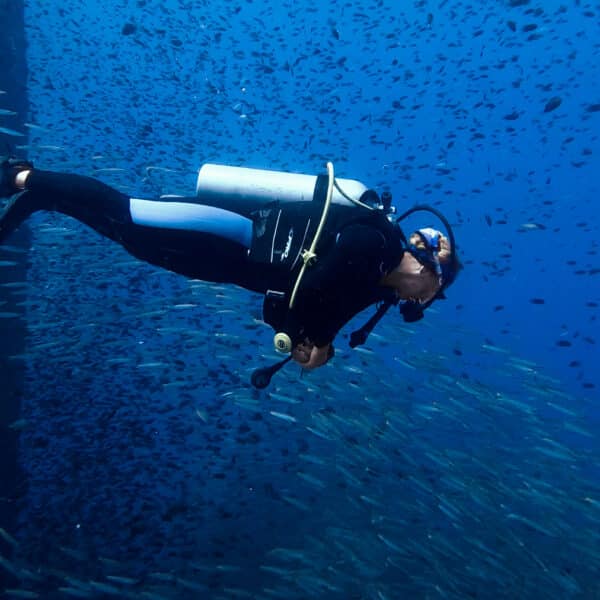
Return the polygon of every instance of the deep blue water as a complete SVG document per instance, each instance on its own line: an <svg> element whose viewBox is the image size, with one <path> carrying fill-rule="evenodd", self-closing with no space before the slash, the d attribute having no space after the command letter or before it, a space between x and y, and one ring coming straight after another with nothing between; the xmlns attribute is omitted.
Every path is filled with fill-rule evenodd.
<svg viewBox="0 0 600 600"><path fill-rule="evenodd" d="M399 211L425 201L445 212L454 226L465 268L456 283L420 324L406 326L389 314L361 353L347 348L348 326L337 341L338 355L327 367L303 377L289 365L264 393L248 385L252 370L273 360L270 329L260 322L261 298L235 288L190 281L141 263L78 223L58 215L36 214L29 222L33 239L26 282L4 289L16 299L27 329L25 352L8 360L25 376L18 455L28 486L18 497L19 518L9 531L17 543L4 541L1 565L11 590L30 590L45 598L91 597L172 598L599 598L600 553L599 323L600 287L598 184L600 145L599 2L460 2L448 1L330 3L118 2L25 3L30 114L10 141L40 167L95 176L132 195L192 194L198 167L206 161L318 174L331 159L337 174L392 193ZM0 250L0 261L22 254L14 247ZM11 109L10 94L3 94L0 108Z"/></svg>

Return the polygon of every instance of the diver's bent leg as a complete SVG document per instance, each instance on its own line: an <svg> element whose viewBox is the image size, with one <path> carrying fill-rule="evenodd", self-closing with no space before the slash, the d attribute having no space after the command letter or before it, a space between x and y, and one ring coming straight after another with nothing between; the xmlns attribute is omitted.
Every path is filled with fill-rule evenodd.
<svg viewBox="0 0 600 600"><path fill-rule="evenodd" d="M25 219L38 210L56 211L72 217L89 226L106 237L125 244L140 227L152 231L158 231L162 229L204 233L222 237L249 248L252 235L252 221L242 215L216 207L202 205L188 198L162 198L158 200L148 200L132 198L97 180L83 176L50 172L35 169L28 172L25 182L25 191L11 199L0 217L0 242Z"/></svg>
<svg viewBox="0 0 600 600"><path fill-rule="evenodd" d="M26 219L37 210L57 211L75 218L107 237L120 242L131 223L128 197L107 185L91 178L77 175L56 173L34 169L28 174L25 190L9 200L0 218L0 243Z"/></svg>
<svg viewBox="0 0 600 600"><path fill-rule="evenodd" d="M0 242L24 220L37 210L57 211L72 217L89 226L101 234L119 243L131 254L147 262L187 276L216 281L237 282L244 274L253 228L252 220L227 210L196 203L194 198L162 198L156 201L132 198L92 178L77 175L63 174L32 169L26 178L25 191L11 199L0 219Z"/></svg>
<svg viewBox="0 0 600 600"><path fill-rule="evenodd" d="M34 193L39 189L41 194L46 194L46 201L51 203L50 210L57 211L74 218L113 240L120 241L122 237L122 230L131 224L131 219L129 211L129 197L115 189L93 178L77 175L66 175L34 170L27 180L27 189Z"/></svg>
<svg viewBox="0 0 600 600"><path fill-rule="evenodd" d="M247 260L253 233L253 222L242 215L213 206L208 206L194 202L195 198L165 197L158 200L147 200L130 197L129 206L132 223L123 244L130 253L147 262L190 277L206 280L241 284L248 270Z"/></svg>

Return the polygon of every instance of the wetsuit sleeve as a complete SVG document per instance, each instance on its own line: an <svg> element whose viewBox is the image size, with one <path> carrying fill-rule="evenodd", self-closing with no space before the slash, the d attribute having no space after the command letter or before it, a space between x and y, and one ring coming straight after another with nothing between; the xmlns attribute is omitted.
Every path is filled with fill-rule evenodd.
<svg viewBox="0 0 600 600"><path fill-rule="evenodd" d="M302 325L303 334L320 347L332 341L337 333L351 318L365 307L365 290L371 290L377 286L383 274L382 257L386 244L385 236L376 228L366 225L359 224L349 226L341 232L333 249L325 256L318 258L316 264L307 270L302 281L294 309L294 320Z"/></svg>

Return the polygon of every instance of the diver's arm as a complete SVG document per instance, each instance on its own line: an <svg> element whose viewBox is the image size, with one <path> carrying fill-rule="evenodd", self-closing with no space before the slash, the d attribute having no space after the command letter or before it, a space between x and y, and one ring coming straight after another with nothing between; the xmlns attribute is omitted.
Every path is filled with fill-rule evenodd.
<svg viewBox="0 0 600 600"><path fill-rule="evenodd" d="M352 225L342 231L334 248L325 256L317 258L317 263L308 269L301 284L294 310L294 320L302 324L303 335L318 348L323 348L331 344L340 329L365 306L358 307L354 300L363 290L377 285L381 277L382 253L385 247L385 238L376 228L366 225Z"/></svg>

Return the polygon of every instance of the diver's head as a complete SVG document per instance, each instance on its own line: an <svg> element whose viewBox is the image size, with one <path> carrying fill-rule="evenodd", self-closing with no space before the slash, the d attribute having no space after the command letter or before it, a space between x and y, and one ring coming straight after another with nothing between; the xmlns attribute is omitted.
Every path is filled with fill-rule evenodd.
<svg viewBox="0 0 600 600"><path fill-rule="evenodd" d="M431 228L426 228L414 232L409 238L407 247L398 265L383 278L381 283L386 286L394 288L398 299L424 304L436 297L450 273L449 267L452 255L449 239L440 232Z"/></svg>
<svg viewBox="0 0 600 600"><path fill-rule="evenodd" d="M444 292L447 287L452 284L461 266L448 238L439 231L432 228L425 228L416 231L411 235L399 264L381 280L381 284L393 288L397 298L404 301L400 306L400 311L406 322L413 322L422 318L424 309L428 307L436 299L445 298Z"/></svg>
<svg viewBox="0 0 600 600"><path fill-rule="evenodd" d="M384 301L380 303L376 313L363 327L351 334L349 345L353 348L364 343L370 333L389 308L400 300L400 312L406 322L413 322L423 318L425 309L435 300L445 298L444 292L454 281L462 266L458 260L452 227L443 214L436 209L426 205L416 205L399 216L394 223L402 248L402 254L397 265L381 278L380 285L392 288L394 292L388 292ZM416 231L407 240L398 223L418 210L434 214L444 225L448 233L447 237L439 231L432 228L427 228Z"/></svg>
<svg viewBox="0 0 600 600"><path fill-rule="evenodd" d="M427 266L422 263L409 252L405 252L399 264L382 279L381 284L394 289L397 298L403 300L424 303L433 298L437 293L441 287L440 279L438 275Z"/></svg>
<svg viewBox="0 0 600 600"><path fill-rule="evenodd" d="M434 273L438 279L440 287L448 287L454 280L456 276L457 264L455 253L453 254L449 239L438 230L429 227L415 231L410 235L407 251L410 254L431 273Z"/></svg>

